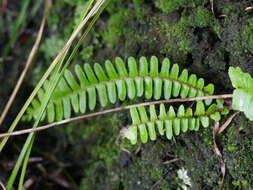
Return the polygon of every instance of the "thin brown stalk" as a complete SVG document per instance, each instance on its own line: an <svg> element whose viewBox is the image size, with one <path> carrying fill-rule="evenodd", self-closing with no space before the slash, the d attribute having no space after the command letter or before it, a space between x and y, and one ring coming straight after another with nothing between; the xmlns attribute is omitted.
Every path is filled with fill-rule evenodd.
<svg viewBox="0 0 253 190"><path fill-rule="evenodd" d="M0 187L3 189L1 190L6 190L6 189L3 183L0 181Z"/></svg>
<svg viewBox="0 0 253 190"><path fill-rule="evenodd" d="M228 126L231 122L235 116L236 116L241 112L239 111L236 112L228 118L226 122L219 128L218 134L222 133Z"/></svg>
<svg viewBox="0 0 253 190"><path fill-rule="evenodd" d="M253 6L248 6L250 7L246 7L245 10L246 11L253 10Z"/></svg>
<svg viewBox="0 0 253 190"><path fill-rule="evenodd" d="M22 72L14 89L3 111L0 117L0 125L2 124L11 106L12 105L19 90L29 69L31 66L35 56L38 50L42 36L44 29L46 21L51 2L51 0L46 0L44 11L38 34L35 42L30 53L26 62L25 67Z"/></svg>
<svg viewBox="0 0 253 190"><path fill-rule="evenodd" d="M235 116L237 116L240 112L241 111L237 111L227 119L227 120L220 128L219 123L220 122L216 122L215 125L213 129L213 135L214 151L216 155L217 156L220 163L220 168L222 175L221 185L220 188L221 190L224 189L224 183L226 172L226 167L225 163L223 159L223 157L218 145L218 135L224 131L228 126L231 122Z"/></svg>
<svg viewBox="0 0 253 190"><path fill-rule="evenodd" d="M210 0L211 10L214 15L214 4L213 0Z"/></svg>
<svg viewBox="0 0 253 190"><path fill-rule="evenodd" d="M131 105L120 107L109 109L98 112L96 112L75 117L56 122L42 126L36 128L32 128L28 129L15 131L16 132L4 133L0 134L0 138L14 136L30 133L32 132L45 130L53 127L72 122L73 121L79 120L87 118L95 117L101 115L103 115L109 113L117 112L121 111L126 110L137 107L152 105L164 103L173 103L180 102L195 101L211 99L225 99L232 98L232 94L225 94L223 95L216 95L199 97L189 98L181 98L166 100L155 101L142 103L138 104Z"/></svg>
<svg viewBox="0 0 253 190"><path fill-rule="evenodd" d="M226 173L226 167L225 163L223 159L223 157L218 145L218 141L219 127L219 122L215 122L215 124L213 130L213 137L214 151L220 163L220 167L222 175L221 186L220 184L220 189L223 190L224 186L224 182Z"/></svg>
<svg viewBox="0 0 253 190"><path fill-rule="evenodd" d="M25 181L24 185L23 186L23 190L27 190L31 189L31 187L35 182L36 180L34 176L32 176L32 177Z"/></svg>
<svg viewBox="0 0 253 190"><path fill-rule="evenodd" d="M2 0L2 6L0 8L0 16L4 14L2 13L4 13L6 9L8 4L8 0Z"/></svg>
<svg viewBox="0 0 253 190"><path fill-rule="evenodd" d="M45 73L40 80L35 88L31 93L31 94L23 106L20 111L11 125L8 130L10 132L14 130L18 123L33 99L37 94L38 90L41 88L45 81L61 59L66 52L70 47L75 39L91 17L100 9L106 0L97 0L97 1L95 4L84 19L82 21L74 31L63 47L58 53L56 57L54 59ZM0 153L3 148L8 140L8 137L7 137L3 139L0 144Z"/></svg>
<svg viewBox="0 0 253 190"><path fill-rule="evenodd" d="M164 163L161 163L167 165L180 160L179 158L175 158L173 159L162 162Z"/></svg>

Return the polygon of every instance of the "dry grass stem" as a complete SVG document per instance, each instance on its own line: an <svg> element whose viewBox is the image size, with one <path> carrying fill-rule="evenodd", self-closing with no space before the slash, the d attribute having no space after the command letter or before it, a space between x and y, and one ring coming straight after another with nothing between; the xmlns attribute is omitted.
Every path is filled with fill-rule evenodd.
<svg viewBox="0 0 253 190"><path fill-rule="evenodd" d="M213 130L213 137L214 151L220 163L220 167L222 175L222 179L220 189L222 190L224 187L224 182L226 173L226 169L225 162L223 160L222 154L218 146L217 140L219 132L219 122L215 122L215 124Z"/></svg>
<svg viewBox="0 0 253 190"><path fill-rule="evenodd" d="M6 189L3 183L0 181L0 187L3 189L1 190L6 190Z"/></svg>
<svg viewBox="0 0 253 190"><path fill-rule="evenodd" d="M236 112L229 117L226 121L219 129L218 134L222 133L229 125L234 118L236 116L241 112L239 111Z"/></svg>
<svg viewBox="0 0 253 190"><path fill-rule="evenodd" d="M97 116L102 115L109 113L117 112L121 111L126 110L137 107L146 106L164 103L170 103L183 102L194 101L212 99L223 99L232 98L232 94L225 94L223 95L216 95L199 97L191 98L181 98L166 100L155 101L142 103L138 104L131 105L120 107L109 109L98 112L96 112L75 117L52 123L42 126L35 128L33 128L6 133L0 134L0 138L14 136L30 133L32 132L45 130L50 128L65 124L74 121Z"/></svg>
<svg viewBox="0 0 253 190"><path fill-rule="evenodd" d="M25 65L25 67L22 72L14 89L0 117L0 124L1 126L11 106L12 105L19 90L29 69L31 66L35 56L38 50L42 36L44 29L45 25L51 2L51 0L47 0L45 4L45 6L43 15L38 34L35 42L30 53Z"/></svg>
<svg viewBox="0 0 253 190"><path fill-rule="evenodd" d="M245 10L246 11L253 10L253 6L248 6L250 7L246 7Z"/></svg>

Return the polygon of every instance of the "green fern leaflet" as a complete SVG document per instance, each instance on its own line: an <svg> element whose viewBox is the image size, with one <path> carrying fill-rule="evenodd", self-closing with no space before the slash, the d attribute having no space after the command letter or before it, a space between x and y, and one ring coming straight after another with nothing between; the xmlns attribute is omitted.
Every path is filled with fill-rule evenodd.
<svg viewBox="0 0 253 190"><path fill-rule="evenodd" d="M246 116L246 117L252 121L253 119L253 78L247 73L242 72L242 71L239 67L233 68L235 67L230 67L229 70L229 76L233 86L235 88L233 92L232 105L233 109L243 111Z"/></svg>

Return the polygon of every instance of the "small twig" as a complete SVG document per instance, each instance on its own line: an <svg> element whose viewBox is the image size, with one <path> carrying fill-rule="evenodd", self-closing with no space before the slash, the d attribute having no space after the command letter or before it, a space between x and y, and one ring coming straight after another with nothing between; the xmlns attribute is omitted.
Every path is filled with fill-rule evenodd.
<svg viewBox="0 0 253 190"><path fill-rule="evenodd" d="M221 14L216 17L220 18L224 18L228 16L225 14Z"/></svg>
<svg viewBox="0 0 253 190"><path fill-rule="evenodd" d="M2 6L0 8L0 15L2 15L5 11L7 7L8 3L8 0L2 0Z"/></svg>
<svg viewBox="0 0 253 190"><path fill-rule="evenodd" d="M127 149L123 147L120 147L121 150L129 154L130 155L132 155L131 151L130 151Z"/></svg>
<svg viewBox="0 0 253 190"><path fill-rule="evenodd" d="M214 4L213 0L210 0L211 8L212 13L214 14Z"/></svg>
<svg viewBox="0 0 253 190"><path fill-rule="evenodd" d="M213 130L213 137L214 149L215 153L217 156L221 165L222 178L221 187L220 189L222 190L224 187L224 182L226 173L226 169L225 162L223 160L221 152L218 147L217 142L218 135L224 131L228 126L230 124L234 117L240 113L240 111L238 111L236 112L228 118L226 122L220 127L219 126L219 122L216 122L214 127Z"/></svg>
<svg viewBox="0 0 253 190"><path fill-rule="evenodd" d="M161 185L161 182L165 179L162 178L157 181L156 182L153 186L152 184L152 187L149 189L151 190L155 189L160 183Z"/></svg>
<svg viewBox="0 0 253 190"><path fill-rule="evenodd" d="M219 132L219 122L215 122L215 124L213 130L213 137L214 151L217 156L220 163L220 167L222 175L221 187L220 189L222 190L224 187L224 182L226 173L226 169L225 162L223 160L221 152L217 144L217 139Z"/></svg>
<svg viewBox="0 0 253 190"><path fill-rule="evenodd" d="M36 179L33 175L32 177L25 181L25 182L23 186L23 190L28 190L35 182Z"/></svg>
<svg viewBox="0 0 253 190"><path fill-rule="evenodd" d="M46 21L46 16L47 18L49 8L51 3L51 0L47 0L45 6L44 12L40 27L36 40L33 46L26 63L25 67L22 72L14 89L3 111L0 118L0 125L2 124L11 106L12 105L19 90L29 69L33 61L39 46L41 40L45 25Z"/></svg>
<svg viewBox="0 0 253 190"><path fill-rule="evenodd" d="M236 116L241 112L239 111L236 112L228 118L226 122L220 127L219 128L218 134L222 133L227 127L231 122L235 116Z"/></svg>
<svg viewBox="0 0 253 190"><path fill-rule="evenodd" d="M162 184L165 179L169 174L168 171L162 178L157 181L156 182L155 184L151 186L150 190L158 189L157 188L157 186Z"/></svg>
<svg viewBox="0 0 253 190"><path fill-rule="evenodd" d="M153 105L165 103L185 102L191 101L195 101L211 99L225 99L232 98L232 94L226 94L222 95L218 95L206 96L190 98L179 98L167 100L163 100L157 101L148 102L120 107L110 109L83 115L60 121L49 124L35 128L26 129L22 130L14 131L15 132L4 133L0 134L0 138L14 136L30 133L32 132L45 130L53 127L72 122L73 121L79 120L87 118L95 117L101 115L103 115L109 113L117 112L143 106Z"/></svg>
<svg viewBox="0 0 253 190"><path fill-rule="evenodd" d="M3 189L1 190L6 190L6 189L3 183L0 181L0 187Z"/></svg>
<svg viewBox="0 0 253 190"><path fill-rule="evenodd" d="M253 6L248 6L250 7L247 7L243 10L245 11L249 11L253 10ZM225 14L221 14L216 17L220 18L224 18L228 16ZM212 1L214 0L210 0L210 2ZM213 8L214 7L210 8L213 9ZM212 5L211 4L211 6L212 6Z"/></svg>
<svg viewBox="0 0 253 190"><path fill-rule="evenodd" d="M253 6L248 6L250 7L246 7L245 10L246 11L253 10Z"/></svg>
<svg viewBox="0 0 253 190"><path fill-rule="evenodd" d="M141 148L141 144L139 144L133 153L135 155L136 155L140 152Z"/></svg>
<svg viewBox="0 0 253 190"><path fill-rule="evenodd" d="M173 158L175 159L168 160L163 162L163 164L168 165L166 164L171 164L171 163L181 160L178 158Z"/></svg>
<svg viewBox="0 0 253 190"><path fill-rule="evenodd" d="M8 171L13 169L14 165L15 167L16 159L15 161L13 160L11 161L1 161L0 167L1 166L6 170ZM41 157L30 157L28 163L29 161L29 164L39 163L43 161L43 158Z"/></svg>

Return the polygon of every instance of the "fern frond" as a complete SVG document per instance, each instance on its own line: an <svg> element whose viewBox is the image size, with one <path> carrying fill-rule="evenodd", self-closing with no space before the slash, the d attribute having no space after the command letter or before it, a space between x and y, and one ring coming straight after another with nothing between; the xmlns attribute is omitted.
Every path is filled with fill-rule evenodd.
<svg viewBox="0 0 253 190"><path fill-rule="evenodd" d="M232 104L232 108L236 110L240 110L240 111L244 112L244 113L248 119L252 121L253 119L253 79L250 75L249 73L244 73L239 67L233 68L235 67L230 67L229 70L229 76L233 86L235 88L233 92Z"/></svg>
<svg viewBox="0 0 253 190"><path fill-rule="evenodd" d="M177 97L179 96L183 98L210 95L214 94L214 86L212 83L205 86L203 78L197 79L196 74L189 74L186 68L180 73L178 64L171 64L168 58L164 59L161 64L161 68L159 71L159 62L157 57L152 56L149 62L146 57L141 57L138 62L133 57L129 57L127 64L118 56L115 60L115 65L110 61L106 61L104 67L97 63L96 62L92 68L89 64L84 64L83 68L79 65L75 65L75 76L67 69L54 92L47 108L47 120L51 122L65 118L69 118L73 109L75 113L86 113L88 109L92 111L96 107L98 100L102 107L105 107L109 102L113 104L118 100L123 101L127 98L132 99L143 96L147 99L153 98L156 100L163 98L167 100L173 97ZM32 102L32 106L28 109L26 117L28 120L36 117L36 114L43 100L43 96L45 93L46 85L39 91L38 98ZM206 100L206 105L210 105L212 100Z"/></svg>
<svg viewBox="0 0 253 190"><path fill-rule="evenodd" d="M201 125L205 128L209 126L210 122L210 119L217 121L219 121L221 117L222 112L221 112L224 108L214 103L212 104L205 110L205 104L201 101L197 101L195 111L192 110L192 108L185 108L184 105L180 105L177 111L174 110L174 107L170 106L168 112L165 107L164 104L160 104L159 111L159 116L156 112L154 104L149 106L149 117L145 108L146 107L142 107L134 108L130 109L130 113L132 120L132 125L127 128L123 128L121 132L124 137L130 140L132 144L137 144L138 134L142 143L146 143L149 139L153 141L157 139L157 133L162 136L166 135L166 138L170 140L175 136L177 136L181 133L188 131L198 131Z"/></svg>

